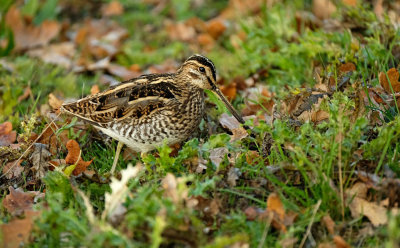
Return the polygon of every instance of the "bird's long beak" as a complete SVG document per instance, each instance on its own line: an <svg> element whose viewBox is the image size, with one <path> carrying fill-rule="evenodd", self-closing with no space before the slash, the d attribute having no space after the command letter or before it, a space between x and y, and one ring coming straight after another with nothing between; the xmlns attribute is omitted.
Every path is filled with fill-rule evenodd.
<svg viewBox="0 0 400 248"><path fill-rule="evenodd" d="M245 122L241 115L237 112L227 99L223 94L216 84L215 87L213 90L223 102L228 109L231 113L238 121L239 123L244 124Z"/></svg>

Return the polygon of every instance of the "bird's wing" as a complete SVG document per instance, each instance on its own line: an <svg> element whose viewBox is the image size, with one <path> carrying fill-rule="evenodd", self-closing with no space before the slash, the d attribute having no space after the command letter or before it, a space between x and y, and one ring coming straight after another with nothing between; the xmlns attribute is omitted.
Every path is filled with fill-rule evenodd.
<svg viewBox="0 0 400 248"><path fill-rule="evenodd" d="M89 122L94 125L98 126L102 126L107 123L126 120L127 118L138 119L160 110L174 101L179 94L179 90L174 83L172 76L168 75L155 75L151 74L124 82L105 91L79 100L71 103L66 103L62 105L62 110Z"/></svg>

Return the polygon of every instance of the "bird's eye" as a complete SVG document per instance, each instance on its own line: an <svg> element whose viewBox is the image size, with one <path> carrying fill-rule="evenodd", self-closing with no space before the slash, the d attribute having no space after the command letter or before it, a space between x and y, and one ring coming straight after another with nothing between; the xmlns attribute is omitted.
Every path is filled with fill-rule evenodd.
<svg viewBox="0 0 400 248"><path fill-rule="evenodd" d="M205 72L205 68L203 67L199 67L199 71L203 73Z"/></svg>

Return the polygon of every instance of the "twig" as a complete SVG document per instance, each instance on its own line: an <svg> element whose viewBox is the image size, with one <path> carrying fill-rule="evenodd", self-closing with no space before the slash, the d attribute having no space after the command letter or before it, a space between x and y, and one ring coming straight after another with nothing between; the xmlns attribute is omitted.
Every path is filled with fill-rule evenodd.
<svg viewBox="0 0 400 248"><path fill-rule="evenodd" d="M299 248L302 248L303 247L305 242L311 231L311 228L313 224L316 214L322 202L321 199L320 199L317 203L314 209L313 214L307 229L306 233L301 242L299 246Z"/></svg>

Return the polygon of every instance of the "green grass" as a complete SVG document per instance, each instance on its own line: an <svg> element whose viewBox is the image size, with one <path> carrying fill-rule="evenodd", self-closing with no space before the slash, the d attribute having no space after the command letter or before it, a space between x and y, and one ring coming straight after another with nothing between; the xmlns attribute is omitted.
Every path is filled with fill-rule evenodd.
<svg viewBox="0 0 400 248"><path fill-rule="evenodd" d="M298 9L309 11L311 1L284 1L254 16L249 16L237 21L248 37L238 50L232 47L228 39L220 39L208 55L215 63L221 75L228 81L239 75L246 78L263 69L269 73L259 82L270 87L280 101L302 86L314 87L313 71L316 65L321 68L321 76L336 75L335 80L339 80L338 69L341 60L354 63L357 68L350 77L350 84L356 87L336 92L322 102L321 109L329 113L329 120L320 124L306 123L294 128L287 115L275 120L272 126L262 122L256 126L250 121L255 137L248 137L241 141L230 142L230 136L219 125L210 136L207 127L218 125L218 117L225 109L211 96L209 102L218 105L217 109L207 109L210 123L201 123L201 136L185 142L175 157L170 156L171 148L163 146L143 159L138 155L131 161L119 160L117 171L123 171L129 164L144 163L144 169L140 176L128 182L129 194L121 200L126 211L125 215L113 225L100 218L105 207L104 196L111 191L108 175L115 154L116 142L105 142L89 127L83 136L70 128L70 138L76 138L82 149L82 156L85 161L95 158L89 169L96 170L96 177L91 179L84 177L68 178L60 171L47 172L42 185L46 190L46 198L38 207L42 212L34 227L32 247L54 246L115 247L183 246L226 247L238 242L249 243L251 247L281 247L281 241L296 237L298 246L312 220L312 236L318 243L332 240L320 219L328 213L342 230L340 234L350 245L362 247L395 247L399 241L400 217L391 218L388 225L374 229L374 234L367 236L361 241L356 239L366 219L353 219L349 209L342 201L340 191L353 186L356 171L354 153L359 149L363 150L362 160L371 163L376 174L383 178L386 166L394 172L397 179L400 175L398 163L400 119L396 108L380 109L384 114L383 126L372 125L367 112L380 107L372 104L362 117L354 118L352 114L358 106L353 96L357 90L378 85L377 74L399 64L392 52L393 47L399 43L400 31L393 28L387 19L379 22L368 5L353 8L345 7L334 16L338 21L347 18L362 27L363 40L348 29L329 32L317 27L311 29L303 25L298 33L294 17ZM15 68L11 72L0 66L1 93L0 110L0 122L11 121L18 132L22 133L21 120L28 118L45 104L49 93L56 93L66 98L86 95L100 75L78 74L14 53L5 58ZM188 7L175 1L155 18L149 11L152 6L121 0L126 8L125 14L114 19L127 28L131 34L116 58L117 63L128 66L134 63L144 67L161 63L169 58L181 60L191 52L189 44L170 40L162 27L164 19L171 16L179 21L198 15L206 19L216 16L225 5L210 1L212 12L201 8L191 13ZM273 228L265 221L247 220L244 210L248 205L264 209L270 192L278 192L286 209L298 213L298 218L285 234ZM216 215L190 205L190 198L219 201L220 207ZM59 18L57 13L47 14L54 1L46 1L48 6L37 9L32 1L25 11L41 13L34 21ZM171 172L177 179L178 199L166 197L163 181ZM210 161L210 149L226 146L228 153L218 168ZM262 145L264 134L270 134L274 141L270 155L263 157ZM235 187L227 183L229 169L234 166L240 172ZM89 199L96 218L94 224L87 213L87 206L78 191L82 191ZM32 97L19 103L17 99L28 85L32 90ZM251 164L245 159L248 151L256 151L260 156ZM199 158L203 159L207 168L203 173L195 173ZM0 214L3 224L12 218L2 207ZM148 34L139 28L149 24L154 25L154 33ZM41 116L35 131L40 134L46 120ZM238 96L234 106L240 109L243 105L242 96ZM320 199L321 204L313 220L313 210ZM153 52L143 53L145 46L155 48ZM338 164L342 165L341 179L338 172ZM63 158L65 150L56 157ZM2 199L8 193L2 191Z"/></svg>

